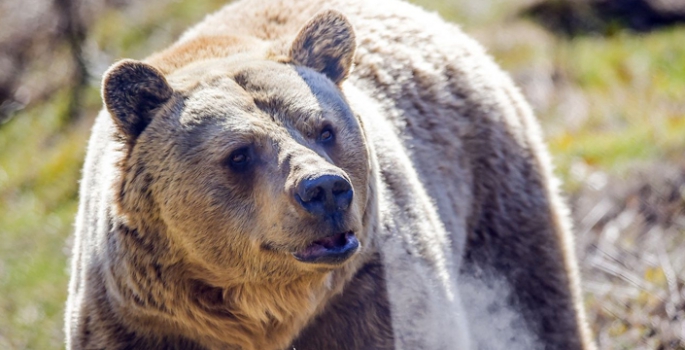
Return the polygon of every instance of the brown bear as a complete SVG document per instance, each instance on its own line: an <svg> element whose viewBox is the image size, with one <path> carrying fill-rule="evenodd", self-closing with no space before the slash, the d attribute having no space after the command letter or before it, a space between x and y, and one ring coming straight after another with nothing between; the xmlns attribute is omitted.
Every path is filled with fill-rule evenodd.
<svg viewBox="0 0 685 350"><path fill-rule="evenodd" d="M105 107L95 122L84 168L66 316L67 349L241 349L246 350L325 349L593 349L585 321L567 210L559 197L537 121L511 81L475 43L454 26L414 6L397 0L246 0L230 4L187 32L177 43L143 61L123 60L104 74L102 93Z"/></svg>

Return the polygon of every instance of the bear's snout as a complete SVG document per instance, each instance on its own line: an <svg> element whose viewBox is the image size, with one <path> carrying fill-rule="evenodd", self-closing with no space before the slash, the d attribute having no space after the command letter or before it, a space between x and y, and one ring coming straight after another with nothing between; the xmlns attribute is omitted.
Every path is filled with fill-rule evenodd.
<svg viewBox="0 0 685 350"><path fill-rule="evenodd" d="M353 190L349 181L340 175L334 174L326 174L317 176L306 178L299 182L294 195L296 201L305 211L314 216L321 218L325 218L333 214L346 212L350 205L353 197Z"/></svg>

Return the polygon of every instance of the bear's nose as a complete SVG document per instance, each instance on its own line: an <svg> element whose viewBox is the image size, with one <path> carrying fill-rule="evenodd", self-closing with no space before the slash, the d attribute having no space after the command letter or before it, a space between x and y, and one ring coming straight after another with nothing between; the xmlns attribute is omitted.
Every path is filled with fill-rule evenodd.
<svg viewBox="0 0 685 350"><path fill-rule="evenodd" d="M353 191L349 182L341 176L333 174L328 174L302 180L299 184L295 196L297 201L305 210L314 215L321 216L347 210L351 203L353 195Z"/></svg>

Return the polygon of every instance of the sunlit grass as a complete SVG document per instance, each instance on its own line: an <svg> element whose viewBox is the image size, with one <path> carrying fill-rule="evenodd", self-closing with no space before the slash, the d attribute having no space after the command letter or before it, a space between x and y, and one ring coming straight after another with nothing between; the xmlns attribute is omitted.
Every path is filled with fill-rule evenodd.
<svg viewBox="0 0 685 350"><path fill-rule="evenodd" d="M596 170L614 174L623 172L637 161L680 157L685 146L685 94L685 46L681 44L685 35L685 27L672 28L645 34L619 33L611 37L580 37L569 39L555 37L530 23L519 21L491 25L494 29L475 27L471 30L483 41L490 52L501 65L515 76L536 75L536 79L548 79L550 85L544 86L546 95L535 111L546 130L547 139L561 175L565 178L572 163L582 161ZM507 26L511 27L509 34L503 34ZM578 109L574 113L568 109Z"/></svg>
<svg viewBox="0 0 685 350"><path fill-rule="evenodd" d="M230 1L216 0L188 1L172 1L165 0L152 2L141 2L121 11L109 11L100 19L90 34L93 41L98 43L103 51L110 55L112 59L128 58L141 59L156 51L164 48L171 44L181 33L200 20L206 15L218 9Z"/></svg>
<svg viewBox="0 0 685 350"><path fill-rule="evenodd" d="M59 348L62 342L63 306L66 299L67 263L68 252L65 248L72 229L73 218L77 204L76 200L79 172L84 155L85 144L89 129L87 121L68 126L62 125L62 116L65 112L65 96L58 94L45 104L32 108L18 116L0 129L0 213L0 348L37 349Z"/></svg>
<svg viewBox="0 0 685 350"><path fill-rule="evenodd" d="M582 159L588 164L608 172L622 172L633 162L650 159L665 159L682 154L678 151L685 149L685 101L682 97L685 90L685 46L680 44L685 36L685 28L677 28L642 36L623 34L607 39L587 37L566 41L559 41L554 45L565 45L564 49L557 51L556 62L572 84L576 85L583 93L587 102L587 119L576 129L560 133L549 140L552 151L557 154L562 167L566 167L570 159ZM556 116L542 116L548 120Z"/></svg>

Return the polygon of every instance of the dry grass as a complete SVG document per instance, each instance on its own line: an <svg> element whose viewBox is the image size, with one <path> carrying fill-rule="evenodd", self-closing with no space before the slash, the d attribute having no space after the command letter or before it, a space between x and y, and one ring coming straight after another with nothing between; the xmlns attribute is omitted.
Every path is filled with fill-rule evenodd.
<svg viewBox="0 0 685 350"><path fill-rule="evenodd" d="M685 286L684 282L685 258L683 251L685 242L685 167L671 164L661 165L652 164L648 168L640 170L627 181L606 181L600 173L588 174L596 180L577 193L574 200L574 215L577 220L577 240L586 296L586 305L601 349L685 349Z"/></svg>

